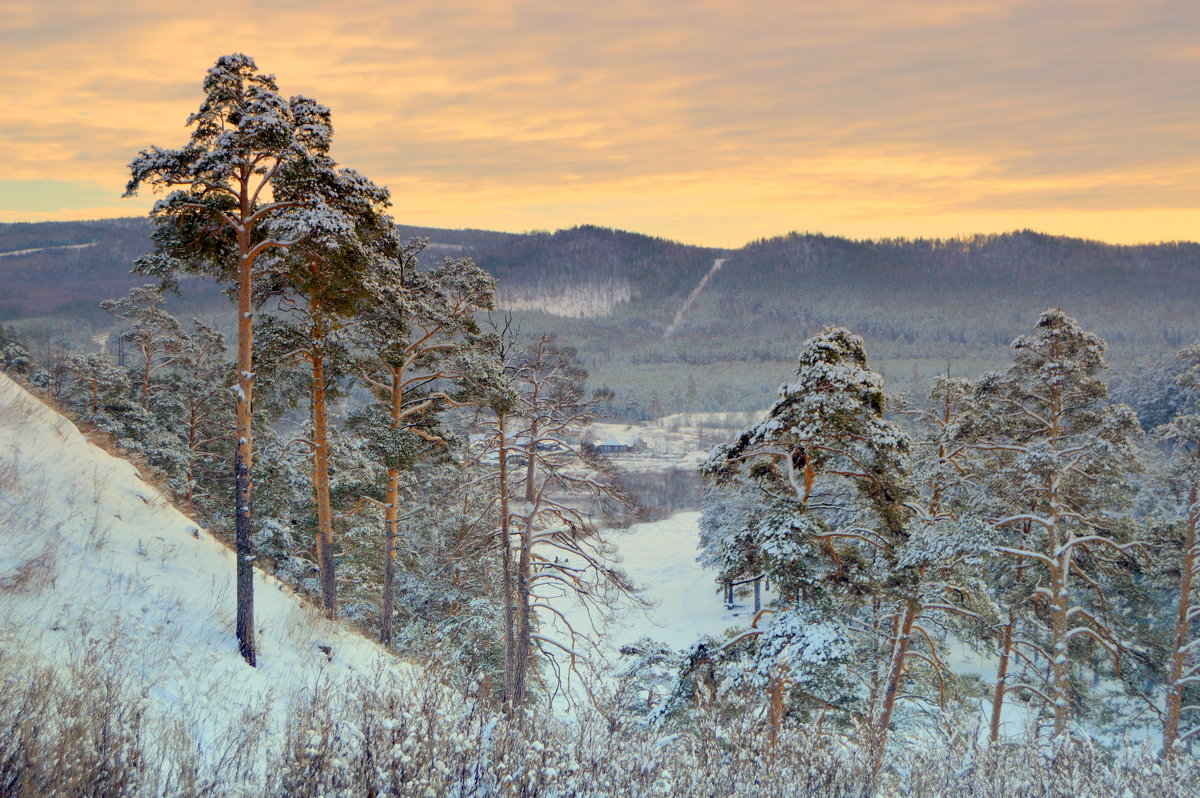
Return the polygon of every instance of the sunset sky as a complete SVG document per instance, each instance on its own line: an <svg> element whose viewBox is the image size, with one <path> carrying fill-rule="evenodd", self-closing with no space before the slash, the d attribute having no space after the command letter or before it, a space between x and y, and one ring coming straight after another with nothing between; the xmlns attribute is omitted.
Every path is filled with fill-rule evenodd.
<svg viewBox="0 0 1200 798"><path fill-rule="evenodd" d="M309 94L334 109L336 158L393 189L395 218L408 224L524 231L593 223L720 247L795 230L864 237L956 235L1027 228L1117 242L1200 239L1200 4L1193 0L889 0L463 0L231 2L0 2L0 222L142 215L153 198L120 199L129 162L141 147L183 145L187 115L199 105L202 74L221 53L244 51L277 76L284 94Z"/></svg>

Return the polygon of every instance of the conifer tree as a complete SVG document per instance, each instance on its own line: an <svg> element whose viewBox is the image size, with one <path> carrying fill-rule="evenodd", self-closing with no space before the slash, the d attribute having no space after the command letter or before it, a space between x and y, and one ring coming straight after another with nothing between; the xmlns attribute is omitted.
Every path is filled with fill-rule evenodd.
<svg viewBox="0 0 1200 798"><path fill-rule="evenodd" d="M998 599L1008 610L992 719L993 738L997 732L1005 692L1018 689L1044 702L1052 714L1055 735L1067 732L1081 707L1083 683L1075 677L1098 646L1119 674L1129 632L1118 611L1122 600L1112 589L1113 580L1136 568L1135 554L1141 546L1123 512L1133 493L1129 479L1139 466L1132 441L1138 425L1130 408L1106 404L1107 389L1099 374L1106 368L1104 342L1057 308L1041 315L1035 334L1016 338L1014 363L1006 372L984 374L975 386L972 415L961 427L962 439L983 457L979 473L987 473L987 487L1004 510L992 523L1008 540L994 550L1008 562L1007 576L998 586ZM1008 685L1007 674L1015 664L1029 679Z"/></svg>
<svg viewBox="0 0 1200 798"><path fill-rule="evenodd" d="M143 185L172 191L153 207L155 252L138 260L137 270L171 283L178 271L207 273L230 285L237 302L237 355L234 475L237 563L237 637L242 657L253 666L256 661L253 613L253 530L250 475L254 454L252 412L253 386L253 289L260 275L255 266L264 253L298 244L312 229L326 226L328 211L304 198L274 196L273 192L280 170L303 171L328 152L332 133L329 109L301 95L284 100L273 76L261 73L249 56L234 54L220 57L203 79L204 102L187 120L193 134L181 149L152 148L141 152L130 165L131 175L125 195L133 195ZM270 227L287 213L287 224Z"/></svg>
<svg viewBox="0 0 1200 798"><path fill-rule="evenodd" d="M9 373L24 376L29 376L33 362L28 350L23 341L19 340L11 328L0 328L0 368Z"/></svg>
<svg viewBox="0 0 1200 798"><path fill-rule="evenodd" d="M172 363L177 355L184 335L182 327L175 318L160 308L164 301L161 287L152 284L131 288L128 295L120 299L101 301L101 308L126 322L130 326L122 334L124 339L132 343L141 356L139 393L142 410L149 410L151 398L158 386L153 383L154 374Z"/></svg>
<svg viewBox="0 0 1200 798"><path fill-rule="evenodd" d="M411 468L424 445L443 441L438 429L438 410L459 403L461 387L495 370L481 339L475 313L493 307L496 280L467 258L447 258L432 269L418 270L418 255L429 243L421 238L402 243L392 237L381 240L384 248L365 277L366 299L358 309L359 323L355 325L354 347L358 355L355 370L375 402L361 423L368 430L378 456L388 474L381 504L385 512L383 592L381 606L381 641L386 645L393 643L396 551L401 513L402 475Z"/></svg>
<svg viewBox="0 0 1200 798"><path fill-rule="evenodd" d="M198 512L201 499L206 515L216 508L210 506L216 485L215 464L226 458L232 438L233 404L227 388L233 375L233 365L226 358L226 343L224 335L211 326L198 320L193 320L191 331L184 333L175 352L172 367L164 382L165 389L160 394L158 414L182 439L187 451L186 481L182 497L190 512Z"/></svg>
<svg viewBox="0 0 1200 798"><path fill-rule="evenodd" d="M129 388L128 374L101 354L70 354L65 361L65 368L86 391L84 411L93 415L99 413L104 405L125 396Z"/></svg>
<svg viewBox="0 0 1200 798"><path fill-rule="evenodd" d="M319 157L297 169L289 165L280 169L274 196L319 206L327 211L323 216L302 218L303 231L287 230L298 242L283 255L271 257L271 273L260 293L276 297L278 312L264 321L276 366L302 361L307 367L311 438L303 439L312 452L312 482L317 512L316 550L324 609L330 619L337 616L337 594L333 540L333 513L330 494L330 454L328 404L341 378L349 374L349 331L359 307L372 300L365 281L381 240L391 235L391 220L381 212L388 202L388 193L352 170L338 168L328 157ZM286 227L294 220L285 213L273 227Z"/></svg>
<svg viewBox="0 0 1200 798"><path fill-rule="evenodd" d="M1200 551L1197 531L1200 524L1200 414L1189 413L1176 416L1157 430L1158 438L1168 443L1173 450L1169 479L1183 505L1182 518L1169 528L1182 532L1166 541L1164 561L1167 573L1178 574L1176 583L1172 585L1175 603L1166 679L1167 692L1163 725L1163 751L1169 755L1175 753L1178 745L1191 738L1200 728L1194 724L1181 732L1185 713L1195 713L1198 708L1195 702L1187 703L1184 698L1196 695L1195 685L1200 682L1200 655L1195 624L1200 615L1200 581L1196 578L1200 570ZM1193 391L1200 387L1200 346L1190 346L1181 351L1180 356L1190 367L1180 378L1181 385Z"/></svg>
<svg viewBox="0 0 1200 798"><path fill-rule="evenodd" d="M895 424L883 418L885 403L882 378L868 368L863 339L841 328L828 328L805 343L795 375L763 420L745 431L732 443L716 448L703 468L717 490L734 490L733 504L718 500L707 506L701 524L706 558L726 563L725 576L764 574L780 592L776 606L762 611L751 629L725 646L754 638L755 669L770 694L769 718L774 731L782 720L786 692L798 696L803 704L838 709L885 734L877 725L890 723L890 702L885 700L877 711L882 676L898 682L917 609L918 567L901 563L900 554L911 535L909 502L916 498L910 480L909 439ZM890 663L871 682L868 696L853 687L854 661L882 655Z"/></svg>
<svg viewBox="0 0 1200 798"><path fill-rule="evenodd" d="M925 431L917 446L882 414L885 407L882 378L868 368L862 339L842 329L831 328L806 343L795 377L763 421L743 433L735 442L715 450L704 468L711 481L701 523L702 562L719 569L722 582L766 577L778 588L780 597L758 615L748 630L703 657L719 665L712 671L736 682L748 679L720 660L751 659L749 683L766 690L772 740L789 706L834 711L865 729L873 776L877 780L897 707L903 697L920 697L945 707L952 696L953 676L941 652L947 629L963 640L979 634L989 617L987 596L975 564L989 551L990 527L977 517L980 490L964 461L964 447L953 440L970 391L962 380L938 379L931 394L934 409L905 411L917 415Z"/></svg>

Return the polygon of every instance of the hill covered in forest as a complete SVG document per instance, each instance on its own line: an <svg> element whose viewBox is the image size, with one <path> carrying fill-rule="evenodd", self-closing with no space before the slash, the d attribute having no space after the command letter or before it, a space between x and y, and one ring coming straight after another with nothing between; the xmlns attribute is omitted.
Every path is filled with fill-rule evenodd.
<svg viewBox="0 0 1200 798"><path fill-rule="evenodd" d="M735 250L717 250L593 226L523 234L401 226L402 234L430 238L424 261L469 256L499 279L499 310L511 312L525 331L551 331L579 349L594 379L619 391L613 411L629 417L650 416L652 406L666 411L743 409L764 406L788 369L800 342L827 324L841 324L865 335L873 357L894 386L919 393L934 373L973 374L1007 359L1007 344L1048 306L1060 306L1106 338L1118 371L1160 360L1200 335L1193 303L1200 290L1200 244L1188 243L1118 246L1027 231L958 239L895 239L863 241L800 232L757 241ZM0 321L16 325L36 346L64 340L78 345L111 328L113 320L97 308L100 299L118 296L145 279L129 273L133 260L149 249L149 223L141 218L83 222L0 224ZM199 279L185 282L171 306L178 315L206 315L220 323L228 307L219 287Z"/></svg>

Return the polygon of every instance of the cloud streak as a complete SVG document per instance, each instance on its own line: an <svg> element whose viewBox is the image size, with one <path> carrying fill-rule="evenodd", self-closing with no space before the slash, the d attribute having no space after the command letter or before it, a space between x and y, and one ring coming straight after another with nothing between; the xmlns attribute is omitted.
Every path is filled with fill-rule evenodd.
<svg viewBox="0 0 1200 798"><path fill-rule="evenodd" d="M456 0L405 3L217 2L188 12L154 3L1 6L0 64L9 80L0 140L8 181L67 181L121 187L127 162L140 147L183 143L182 122L198 102L201 75L218 54L239 50L252 54L289 92L312 95L334 108L338 158L393 188L397 217L408 223L527 230L594 221L718 246L797 228L862 236L954 234L1028 227L1122 241L1195 237L1200 211L1195 189L1200 172L1200 8L1193 2L854 0L840 2L613 0L607 3ZM48 218L51 210L21 205L19 189L0 183L0 219ZM144 211L147 201L100 203L86 195L94 213L129 214Z"/></svg>

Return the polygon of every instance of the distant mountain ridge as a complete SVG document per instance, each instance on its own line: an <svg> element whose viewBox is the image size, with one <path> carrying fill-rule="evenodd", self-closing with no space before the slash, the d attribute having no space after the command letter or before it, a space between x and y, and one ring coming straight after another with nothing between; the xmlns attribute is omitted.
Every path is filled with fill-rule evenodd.
<svg viewBox="0 0 1200 798"><path fill-rule="evenodd" d="M524 331L551 331L578 348L598 380L629 391L645 407L663 394L698 396L695 402L666 403L676 410L749 409L769 400L745 387L787 367L802 341L828 324L844 325L865 336L873 358L901 365L912 390L919 390L935 368L969 374L1008 358L1008 344L1047 307L1059 306L1107 339L1115 362L1130 363L1164 359L1181 345L1200 339L1200 244L1190 242L1123 246L1025 231L951 239L892 239L861 241L800 232L752 242L737 250L714 249L595 226L523 234L401 226L401 234L431 239L424 262L468 255L499 279L499 310L519 316ZM55 329L83 327L88 337L113 326L97 303L146 280L129 272L132 261L149 249L149 222L143 218L98 221L0 224L0 322L34 323L34 319L57 319ZM227 300L219 286L191 279L170 306L177 315L226 314ZM731 364L763 364L752 375Z"/></svg>
<svg viewBox="0 0 1200 798"><path fill-rule="evenodd" d="M499 278L502 296L529 310L540 294L561 295L567 287L592 286L617 293L620 301L680 301L690 293L719 256L729 259L719 278L714 279L710 291L794 292L800 280L864 288L901 281L916 289L938 289L967 277L974 285L1010 289L1016 279L1027 289L1086 292L1126 287L1142 278L1159 285L1181 283L1190 287L1200 275L1200 244L1188 242L1127 246L1022 231L957 239L890 239L859 241L818 234L791 234L752 242L737 250L722 250L589 225L554 232L508 233L469 229L458 230L400 225L403 236L426 236L432 243L425 257L468 256ZM80 302L118 294L143 279L128 273L133 260L150 248L148 220L136 217L77 222L0 223L0 284L9 289L0 296L0 321L74 310Z"/></svg>

